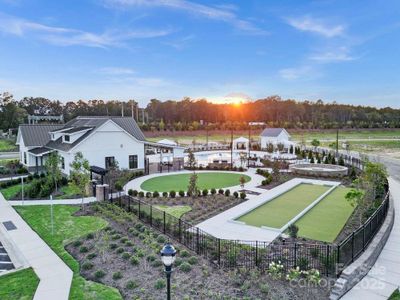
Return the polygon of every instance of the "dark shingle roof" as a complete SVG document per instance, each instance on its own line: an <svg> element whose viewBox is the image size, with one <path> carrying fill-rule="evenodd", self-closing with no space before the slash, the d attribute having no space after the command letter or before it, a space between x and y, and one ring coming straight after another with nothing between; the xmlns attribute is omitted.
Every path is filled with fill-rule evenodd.
<svg viewBox="0 0 400 300"><path fill-rule="evenodd" d="M285 130L282 128L266 128L262 131L261 136L270 137L278 137L281 132Z"/></svg>
<svg viewBox="0 0 400 300"><path fill-rule="evenodd" d="M53 151L53 150L46 147L37 147L39 148L35 148L28 151L29 152L35 155L38 155Z"/></svg>
<svg viewBox="0 0 400 300"><path fill-rule="evenodd" d="M79 131L86 129L92 129L85 133L75 141L71 144L62 142L62 138L60 138L55 141L51 141L45 146L55 149L63 151L67 151L73 148L88 136L96 129L102 125L110 119L129 134L137 139L141 141L146 141L145 137L134 119L130 117L124 117L90 116L80 116L70 121L65 124L65 128L70 128L63 133L71 133Z"/></svg>
<svg viewBox="0 0 400 300"><path fill-rule="evenodd" d="M65 125L60 125L48 124L44 125L40 124L30 125L24 124L26 125L20 125L19 129L24 142L25 146L29 147L36 146L40 147L45 145L50 140L50 136L49 132L55 130L60 129Z"/></svg>

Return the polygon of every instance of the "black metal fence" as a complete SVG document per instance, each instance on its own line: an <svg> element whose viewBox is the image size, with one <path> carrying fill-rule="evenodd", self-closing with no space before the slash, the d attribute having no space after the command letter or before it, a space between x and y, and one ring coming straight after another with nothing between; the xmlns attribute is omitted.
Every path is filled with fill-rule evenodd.
<svg viewBox="0 0 400 300"><path fill-rule="evenodd" d="M279 241L271 243L258 241L230 240L220 239L210 235L193 225L179 218L173 216L137 198L125 196L110 201L136 215L142 222L146 223L166 235L184 245L191 250L208 259L213 263L223 268L234 268L238 267L267 269L271 262L280 262L286 270L299 266L301 270L316 269L326 276L336 276L340 274L342 269L352 263L366 248L373 238L385 219L389 205L389 194L387 194L383 202L370 218L339 245L331 244L322 244L306 242L286 243Z"/></svg>

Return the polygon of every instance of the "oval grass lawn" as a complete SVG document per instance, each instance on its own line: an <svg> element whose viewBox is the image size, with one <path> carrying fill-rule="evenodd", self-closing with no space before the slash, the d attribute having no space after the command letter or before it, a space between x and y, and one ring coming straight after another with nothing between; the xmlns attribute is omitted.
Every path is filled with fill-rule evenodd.
<svg viewBox="0 0 400 300"><path fill-rule="evenodd" d="M189 183L189 180L191 173L184 173L186 174L164 175L149 179L143 182L140 186L142 190L153 192L155 191L162 192L168 192L172 190L177 192L181 190L187 191ZM236 186L240 184L239 180L242 175L248 183L251 179L249 176L239 173L210 172L205 172L203 173L196 173L198 177L198 187L200 190L205 189L209 189L214 188L216 189L229 187Z"/></svg>

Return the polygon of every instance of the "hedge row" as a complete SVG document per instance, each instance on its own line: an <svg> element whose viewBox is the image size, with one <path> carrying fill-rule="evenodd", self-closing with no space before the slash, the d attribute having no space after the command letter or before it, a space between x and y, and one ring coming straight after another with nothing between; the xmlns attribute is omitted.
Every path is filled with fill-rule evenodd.
<svg viewBox="0 0 400 300"><path fill-rule="evenodd" d="M177 194L177 192L173 190L168 193L169 192L163 192L161 195L158 191L150 192L146 192L129 189L128 191L128 195L135 197L157 198L161 196L165 198L167 197L174 198L178 195L181 197L187 196L188 197L193 196L189 193L191 192L186 192L182 190L180 190ZM224 190L222 189L217 190L214 188L210 189L212 190L204 189L200 191L200 189L198 192L198 196L206 196L210 194L213 195L217 194L224 195L228 197L231 193L229 189ZM241 199L245 199L247 194L243 192L239 193L235 191L232 195L236 198L240 197Z"/></svg>

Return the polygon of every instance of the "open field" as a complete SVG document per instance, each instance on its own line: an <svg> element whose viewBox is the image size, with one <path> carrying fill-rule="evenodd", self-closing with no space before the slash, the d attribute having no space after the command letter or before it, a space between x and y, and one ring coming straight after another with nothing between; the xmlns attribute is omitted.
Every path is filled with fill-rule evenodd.
<svg viewBox="0 0 400 300"><path fill-rule="evenodd" d="M320 196L330 189L331 187L327 186L306 184L303 183L299 185L270 201L256 208L237 219L237 220L245 223L249 225L260 227L265 226L273 228L281 228L296 216L303 210Z"/></svg>
<svg viewBox="0 0 400 300"><path fill-rule="evenodd" d="M36 275L32 268L28 268L20 271L14 272L10 274L4 275L0 277L0 300L15 300L17 299L22 300L32 300L36 290L39 283L39 279Z"/></svg>
<svg viewBox="0 0 400 300"><path fill-rule="evenodd" d="M179 219L180 218L186 213L192 210L192 209L190 206L184 205L166 206L168 205L155 205L154 207L171 215Z"/></svg>
<svg viewBox="0 0 400 300"><path fill-rule="evenodd" d="M298 236L326 242L333 242L339 234L354 210L354 209L345 198L345 196L351 189L339 186L333 192L328 195L297 222L295 223L299 228Z"/></svg>
<svg viewBox="0 0 400 300"><path fill-rule="evenodd" d="M188 189L189 181L191 174L180 174L176 175L169 175L161 176L149 179L143 182L141 186L141 189L152 192L156 191L161 192L168 192L172 190L177 192L181 190L185 191ZM198 179L198 187L201 191L203 189L220 188L224 188L238 185L240 184L239 180L243 175L247 183L251 179L249 176L238 173L209 172L208 172L202 173L197 173Z"/></svg>
<svg viewBox="0 0 400 300"><path fill-rule="evenodd" d="M101 284L86 280L80 276L80 267L78 262L65 250L64 246L69 242L86 235L89 233L98 231L107 226L107 222L99 217L89 216L83 216L77 217L72 215L80 208L75 206L58 205L54 206L54 235L51 234L50 206L34 206L16 207L17 211L22 217L39 235L52 249L71 269L74 273L70 295L70 299L88 299L111 300L122 299L120 293L114 288L108 287Z"/></svg>
<svg viewBox="0 0 400 300"><path fill-rule="evenodd" d="M15 151L18 147L15 145L15 141L6 139L0 139L0 152L4 152Z"/></svg>

